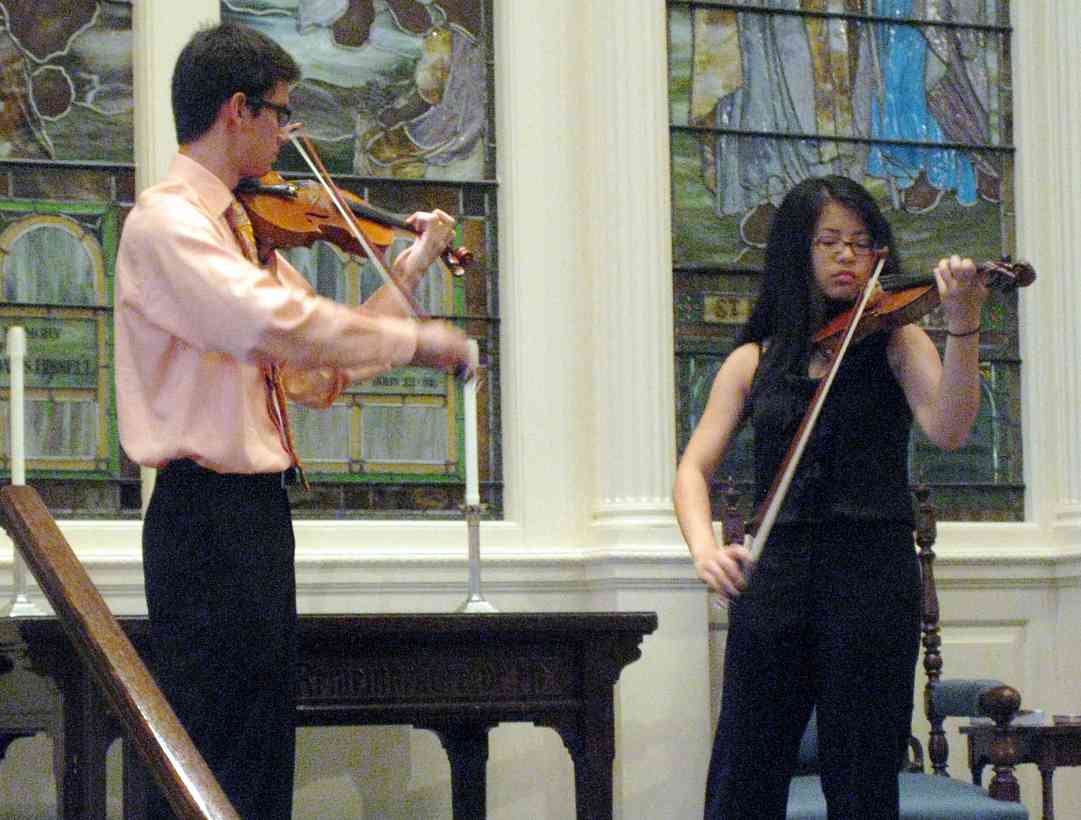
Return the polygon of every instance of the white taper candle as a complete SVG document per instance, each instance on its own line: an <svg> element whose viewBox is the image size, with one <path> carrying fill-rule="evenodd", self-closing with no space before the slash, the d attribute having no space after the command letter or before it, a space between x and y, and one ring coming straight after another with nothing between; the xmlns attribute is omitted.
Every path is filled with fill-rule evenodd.
<svg viewBox="0 0 1081 820"><path fill-rule="evenodd" d="M474 374L463 386L463 416L465 451L465 505L475 506L480 504L478 469L477 420L476 395L478 375ZM477 342L471 339L469 343L472 354L471 359L476 363L479 353Z"/></svg>
<svg viewBox="0 0 1081 820"><path fill-rule="evenodd" d="M15 485L25 485L24 402L24 364L26 352L26 336L24 328L19 326L11 326L7 332L7 347L10 365L10 401L9 406L11 483Z"/></svg>
<svg viewBox="0 0 1081 820"><path fill-rule="evenodd" d="M13 326L8 329L6 339L9 364L9 411L11 480L13 485L25 485L24 404L25 400L24 373L26 350L26 335L23 327ZM29 571L17 548L13 557L13 599L0 612L5 617L18 617L42 615L43 611L28 599Z"/></svg>

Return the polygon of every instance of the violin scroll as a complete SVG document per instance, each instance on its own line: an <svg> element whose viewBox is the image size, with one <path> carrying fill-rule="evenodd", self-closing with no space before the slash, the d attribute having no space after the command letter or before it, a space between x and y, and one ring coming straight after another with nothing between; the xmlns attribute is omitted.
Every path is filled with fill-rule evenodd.
<svg viewBox="0 0 1081 820"><path fill-rule="evenodd" d="M1036 278L1036 271L1032 265L1024 261L1013 263L1008 258L998 262L986 261L977 265L977 270L984 278L986 286L1004 292L1008 292L1020 287L1026 287L1032 284Z"/></svg>

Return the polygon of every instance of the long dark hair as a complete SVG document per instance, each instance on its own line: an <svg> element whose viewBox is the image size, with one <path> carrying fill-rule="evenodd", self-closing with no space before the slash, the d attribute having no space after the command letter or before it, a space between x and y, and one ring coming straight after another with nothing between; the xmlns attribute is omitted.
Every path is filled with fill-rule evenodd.
<svg viewBox="0 0 1081 820"><path fill-rule="evenodd" d="M787 374L806 374L811 337L840 306L828 304L814 278L812 251L815 227L825 206L832 201L849 208L860 217L876 247L887 248L889 252L882 276L898 274L902 269L896 249L892 230L872 196L859 184L841 175L804 179L788 192L773 219L766 247L764 275L759 296L751 315L741 331L737 344L770 341L755 378L754 393L767 389Z"/></svg>

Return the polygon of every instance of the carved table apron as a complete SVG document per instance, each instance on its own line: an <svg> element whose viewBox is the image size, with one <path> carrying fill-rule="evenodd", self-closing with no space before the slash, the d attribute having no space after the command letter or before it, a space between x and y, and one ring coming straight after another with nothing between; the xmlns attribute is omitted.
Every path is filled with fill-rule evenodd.
<svg viewBox="0 0 1081 820"><path fill-rule="evenodd" d="M615 755L613 689L623 667L640 657L641 638L657 629L656 613L563 613L302 615L300 619L300 670L297 725L310 726L406 724L436 732L449 756L454 820L485 818L488 730L502 722L530 722L557 730L574 764L577 817L581 820L607 820L612 817L612 766ZM22 675L29 670L50 678L58 691L58 719L38 728L62 727L60 738L55 736L60 817L105 820L105 751L120 731L54 618L20 618L6 621L17 629L18 641L9 629L0 645ZM142 818L146 777L130 744L124 744L124 818ZM122 617L120 623L149 665L146 618ZM0 725L0 753L12 739L27 735L28 727Z"/></svg>

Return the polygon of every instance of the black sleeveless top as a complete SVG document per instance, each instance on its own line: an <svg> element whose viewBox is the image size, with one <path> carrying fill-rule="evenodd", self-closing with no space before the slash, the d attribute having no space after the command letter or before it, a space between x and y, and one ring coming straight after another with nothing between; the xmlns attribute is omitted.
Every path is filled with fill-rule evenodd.
<svg viewBox="0 0 1081 820"><path fill-rule="evenodd" d="M914 525L907 466L908 444L913 416L903 392L887 362L888 333L882 332L873 334L849 349L837 374L777 518L776 524L821 522L838 519L893 521ZM818 384L816 379L788 375L770 392L755 397L749 414L754 434L756 507L763 502Z"/></svg>

